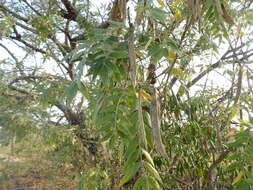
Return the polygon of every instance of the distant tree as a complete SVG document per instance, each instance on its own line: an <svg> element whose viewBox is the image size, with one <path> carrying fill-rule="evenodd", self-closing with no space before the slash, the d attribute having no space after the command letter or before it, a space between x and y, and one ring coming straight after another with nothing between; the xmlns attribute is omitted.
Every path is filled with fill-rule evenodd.
<svg viewBox="0 0 253 190"><path fill-rule="evenodd" d="M47 118L39 121L45 126L59 126L72 129L75 137L92 155L96 155L96 162L100 164L92 173L86 172L86 177L80 183L80 189L85 186L104 189L107 183L99 183L108 174L112 189L127 188L136 189L251 189L253 185L252 158L253 154L251 129L252 99L253 95L252 86L252 25L253 13L251 0L240 1L230 0L155 0L115 0L98 7L93 1L65 0L38 1L0 0L0 7L0 49L8 54L10 58L2 60L1 69L4 87L1 91L1 99L6 100L1 107L1 131L10 131L10 122L4 127L4 122L17 116L24 118L26 112L34 123L39 118ZM13 112L9 115L9 109L3 110L5 106L13 106ZM100 176L101 168L105 168L104 174ZM15 102L8 101L14 98Z"/></svg>

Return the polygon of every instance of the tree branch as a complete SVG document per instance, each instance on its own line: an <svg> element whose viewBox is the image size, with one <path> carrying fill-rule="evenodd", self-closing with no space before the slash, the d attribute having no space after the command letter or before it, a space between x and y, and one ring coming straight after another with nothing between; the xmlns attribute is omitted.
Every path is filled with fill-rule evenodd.
<svg viewBox="0 0 253 190"><path fill-rule="evenodd" d="M25 41L20 38L22 37L16 36L10 36L11 39L16 40L22 43L27 47L33 50L34 51L44 54L46 54L46 51L43 50L32 45Z"/></svg>
<svg viewBox="0 0 253 190"><path fill-rule="evenodd" d="M65 18L71 20L76 21L77 15L78 15L78 11L75 8L71 3L69 0L61 0L61 1L64 5L67 11L63 10L60 11L61 15Z"/></svg>
<svg viewBox="0 0 253 190"><path fill-rule="evenodd" d="M41 13L38 12L40 11L38 11L27 2L27 0L23 0L24 3L33 11L38 15L41 16Z"/></svg>
<svg viewBox="0 0 253 190"><path fill-rule="evenodd" d="M229 149L221 153L217 160L215 160L211 166L209 168L207 172L207 178L209 183L208 185L210 188L213 184L212 183L212 179L210 179L214 176L212 176L213 174L213 170L227 157L231 150L232 149Z"/></svg>
<svg viewBox="0 0 253 190"><path fill-rule="evenodd" d="M16 13L12 11L2 4L0 4L0 11L3 11L6 15L6 13L10 14L14 17L27 23L29 20L29 19L17 14L18 13Z"/></svg>
<svg viewBox="0 0 253 190"><path fill-rule="evenodd" d="M8 53L14 60L17 64L19 61L18 60L10 50L4 45L0 43L0 46L5 49Z"/></svg>

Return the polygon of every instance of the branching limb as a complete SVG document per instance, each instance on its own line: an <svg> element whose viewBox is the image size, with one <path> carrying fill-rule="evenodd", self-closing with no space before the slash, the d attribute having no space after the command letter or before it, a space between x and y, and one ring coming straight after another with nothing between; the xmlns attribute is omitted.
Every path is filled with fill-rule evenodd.
<svg viewBox="0 0 253 190"><path fill-rule="evenodd" d="M73 6L69 0L61 0L61 1L65 7L67 11L63 10L60 11L60 12L62 16L63 17L70 20L76 21L77 15L78 17L78 12L74 6Z"/></svg>
<svg viewBox="0 0 253 190"><path fill-rule="evenodd" d="M33 11L38 15L41 16L41 13L34 8L31 4L29 4L27 0L23 0L24 3Z"/></svg>
<svg viewBox="0 0 253 190"><path fill-rule="evenodd" d="M36 52L43 53L41 54L46 54L46 51L45 51L41 49L36 47L22 39L20 38L22 37L16 36L10 36L11 39L16 40L20 42L26 46L27 47L31 49Z"/></svg>
<svg viewBox="0 0 253 190"><path fill-rule="evenodd" d="M9 14L18 19L19 20L21 20L27 23L29 20L29 19L22 16L10 10L10 9L3 5L3 3L1 3L0 6L0 11L4 12L5 14Z"/></svg>
<svg viewBox="0 0 253 190"><path fill-rule="evenodd" d="M208 186L210 187L214 185L212 184L213 182L212 178L216 177L214 176L213 176L215 172L214 171L219 164L226 158L231 151L231 149L229 149L227 150L222 152L218 158L218 159L213 162L213 163L209 168L207 172L207 178L209 183Z"/></svg>

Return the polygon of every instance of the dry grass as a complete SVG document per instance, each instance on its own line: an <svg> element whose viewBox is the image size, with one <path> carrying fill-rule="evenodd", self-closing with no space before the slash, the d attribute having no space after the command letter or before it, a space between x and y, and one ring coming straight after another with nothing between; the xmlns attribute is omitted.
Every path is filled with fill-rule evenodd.
<svg viewBox="0 0 253 190"><path fill-rule="evenodd" d="M37 153L38 154L33 153L28 156L21 155L11 156L6 148L0 148L0 190L8 190L14 187L44 188L50 190L71 190L76 189L76 186L78 179L75 179L75 173L70 166L56 166L52 160L48 160L43 157L43 152Z"/></svg>

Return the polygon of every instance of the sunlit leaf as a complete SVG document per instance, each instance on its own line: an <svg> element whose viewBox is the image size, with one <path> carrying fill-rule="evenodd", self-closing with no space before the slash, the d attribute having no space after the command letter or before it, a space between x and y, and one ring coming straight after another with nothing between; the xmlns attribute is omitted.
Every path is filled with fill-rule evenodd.
<svg viewBox="0 0 253 190"><path fill-rule="evenodd" d="M152 100L150 99L152 99L151 95L144 91L145 90L140 90L139 93L139 95L146 99Z"/></svg>
<svg viewBox="0 0 253 190"><path fill-rule="evenodd" d="M168 50L169 52L169 57L171 60L175 60L177 58L177 54L172 50Z"/></svg>
<svg viewBox="0 0 253 190"><path fill-rule="evenodd" d="M242 171L240 171L236 178L235 177L232 183L232 184L236 184L237 183L241 180L244 175L244 172Z"/></svg>
<svg viewBox="0 0 253 190"><path fill-rule="evenodd" d="M158 182L152 177L148 176L147 179L147 180L151 187L152 187L156 190L161 190L161 188Z"/></svg>
<svg viewBox="0 0 253 190"><path fill-rule="evenodd" d="M144 155L151 165L154 166L154 164L153 160L151 156L146 150L142 149L142 151Z"/></svg>
<svg viewBox="0 0 253 190"><path fill-rule="evenodd" d="M149 172L152 176L160 182L162 182L162 180L159 174L155 168L149 163L145 161L144 160L144 165L145 167Z"/></svg>
<svg viewBox="0 0 253 190"><path fill-rule="evenodd" d="M162 0L157 0L158 4L163 8L165 5L164 1Z"/></svg>

